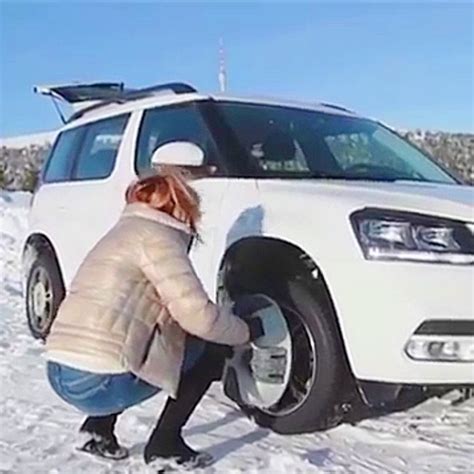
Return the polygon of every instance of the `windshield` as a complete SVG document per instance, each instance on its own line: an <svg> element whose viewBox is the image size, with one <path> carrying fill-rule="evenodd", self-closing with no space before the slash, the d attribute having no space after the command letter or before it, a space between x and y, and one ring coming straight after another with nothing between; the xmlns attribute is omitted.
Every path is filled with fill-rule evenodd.
<svg viewBox="0 0 474 474"><path fill-rule="evenodd" d="M228 102L216 104L224 120L231 129L241 148L245 149L247 161L246 165L249 175L260 177L351 179L386 181L409 180L452 184L457 182L452 177L423 153L393 132L374 121L360 118L287 107Z"/></svg>

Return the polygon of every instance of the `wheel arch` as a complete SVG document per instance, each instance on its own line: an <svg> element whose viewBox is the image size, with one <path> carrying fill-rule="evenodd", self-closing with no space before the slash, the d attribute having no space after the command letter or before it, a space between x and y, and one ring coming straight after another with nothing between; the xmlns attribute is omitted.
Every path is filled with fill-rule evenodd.
<svg viewBox="0 0 474 474"><path fill-rule="evenodd" d="M23 275L27 276L37 254L41 252L45 252L48 253L56 265L62 280L63 286L65 285L64 277L59 256L52 241L43 233L37 232L29 235L24 244L22 252L22 257Z"/></svg>
<svg viewBox="0 0 474 474"><path fill-rule="evenodd" d="M32 335L35 339L46 340L58 310L60 304L64 298L66 291L63 274L56 250L50 239L42 233L35 233L28 236L24 243L22 259L24 276L23 281L23 293L25 300L25 307L28 326ZM46 283L42 280L43 303L40 303L42 309L37 309L35 301L36 286L39 282L38 277L41 268L46 272L47 276L45 281L49 282L49 289L47 289ZM47 292L50 296L45 296Z"/></svg>
<svg viewBox="0 0 474 474"><path fill-rule="evenodd" d="M300 247L288 241L279 238L264 236L249 236L236 241L227 249L220 262L217 286L217 299L222 302L233 300L233 294L245 291L245 283L259 278L271 279L277 284L290 278L302 279L309 284L316 297L329 309L328 313L338 333L347 368L351 372L348 353L335 306L329 287L326 283L324 274L318 263L306 252Z"/></svg>
<svg viewBox="0 0 474 474"><path fill-rule="evenodd" d="M319 269L316 263L306 252L296 245L285 240L273 237L263 236L246 236L234 242L228 247L219 264L218 291L227 283L225 279L229 272L235 269L242 270L246 268L253 271L263 263L268 265L272 262L272 258L277 255L283 259L286 265L279 268L285 272L290 271L302 271L306 274L310 274L314 277L318 273Z"/></svg>

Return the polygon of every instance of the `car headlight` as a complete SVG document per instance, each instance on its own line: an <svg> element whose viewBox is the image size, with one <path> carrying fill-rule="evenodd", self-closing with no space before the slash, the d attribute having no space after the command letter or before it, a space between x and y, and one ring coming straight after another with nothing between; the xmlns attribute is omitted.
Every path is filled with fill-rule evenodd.
<svg viewBox="0 0 474 474"><path fill-rule="evenodd" d="M367 208L356 212L351 215L351 222L358 241L366 259L377 260L389 260L444 263L469 265L474 263L474 224L455 220L407 212L371 208Z"/></svg>

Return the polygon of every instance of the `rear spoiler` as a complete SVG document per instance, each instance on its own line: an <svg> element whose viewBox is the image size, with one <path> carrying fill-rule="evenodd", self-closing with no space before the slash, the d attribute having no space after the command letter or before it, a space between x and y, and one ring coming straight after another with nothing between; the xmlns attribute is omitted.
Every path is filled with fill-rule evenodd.
<svg viewBox="0 0 474 474"><path fill-rule="evenodd" d="M34 86L33 91L37 94L51 97L58 113L63 123L66 123L66 120L56 101L60 100L71 105L75 112L92 105L104 101L118 99L122 97L126 91L123 83L101 82L96 83L56 85L46 85Z"/></svg>

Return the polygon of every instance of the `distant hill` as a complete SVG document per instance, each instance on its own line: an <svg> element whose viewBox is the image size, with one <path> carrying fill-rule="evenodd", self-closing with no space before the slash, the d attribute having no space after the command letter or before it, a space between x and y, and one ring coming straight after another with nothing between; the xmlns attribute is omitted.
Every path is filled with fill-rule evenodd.
<svg viewBox="0 0 474 474"><path fill-rule="evenodd" d="M38 172L50 149L56 133L50 132L40 134L30 135L4 139L0 139L0 187L13 190L31 190L35 187ZM441 163L459 175L466 183L474 184L474 134L424 131L416 130L414 131L401 131L400 133L416 145L423 149Z"/></svg>
<svg viewBox="0 0 474 474"><path fill-rule="evenodd" d="M413 143L427 152L437 160L456 173L468 183L474 184L474 134L470 133L459 133L437 132L416 130L416 131L399 132Z"/></svg>
<svg viewBox="0 0 474 474"><path fill-rule="evenodd" d="M6 147L7 148L17 149L32 146L50 146L54 140L58 132L51 131L53 132L45 132L33 134L19 136L7 138L0 138L0 148Z"/></svg>

